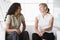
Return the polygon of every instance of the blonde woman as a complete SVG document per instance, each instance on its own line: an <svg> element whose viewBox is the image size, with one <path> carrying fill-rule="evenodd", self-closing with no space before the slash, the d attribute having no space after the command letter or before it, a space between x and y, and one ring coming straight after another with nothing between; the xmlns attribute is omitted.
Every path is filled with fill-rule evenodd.
<svg viewBox="0 0 60 40"><path fill-rule="evenodd" d="M39 9L41 13L41 15L37 16L35 20L35 31L37 32L32 34L32 39L35 40L43 40L41 39L50 40L54 40L54 35L52 31L53 27L54 17L50 14L49 10L50 11L46 3L43 3L39 4Z"/></svg>

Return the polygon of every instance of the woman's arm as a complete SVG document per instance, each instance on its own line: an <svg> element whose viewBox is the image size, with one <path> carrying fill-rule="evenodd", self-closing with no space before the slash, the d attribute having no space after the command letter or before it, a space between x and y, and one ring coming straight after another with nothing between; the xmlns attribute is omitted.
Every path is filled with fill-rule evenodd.
<svg viewBox="0 0 60 40"><path fill-rule="evenodd" d="M26 25L24 20L23 23L22 21L23 27L22 32L24 32L26 28Z"/></svg>
<svg viewBox="0 0 60 40"><path fill-rule="evenodd" d="M53 17L51 18L49 23L50 23L49 27L44 29L40 30L39 35L41 36L47 31L48 31L52 30L53 26L54 17L53 19Z"/></svg>
<svg viewBox="0 0 60 40"><path fill-rule="evenodd" d="M12 32L17 30L15 29L10 29L10 24L8 22L6 25L6 31L8 32Z"/></svg>
<svg viewBox="0 0 60 40"><path fill-rule="evenodd" d="M14 32L14 31L18 33L19 34L21 32L20 29L10 29L10 24L8 23L5 25L7 26L6 29L7 32Z"/></svg>
<svg viewBox="0 0 60 40"><path fill-rule="evenodd" d="M11 16L9 15L7 15L6 22L6 31L8 32L12 32L16 31L18 33L21 31L18 29L11 29L10 26L11 28L10 22L11 24Z"/></svg>
<svg viewBox="0 0 60 40"><path fill-rule="evenodd" d="M41 29L39 32L38 27L38 22L39 22L37 17L36 16L35 23L35 30L39 36L42 36L43 35L43 31Z"/></svg>
<svg viewBox="0 0 60 40"><path fill-rule="evenodd" d="M50 24L48 28L47 28L43 30L48 31L52 30L53 26L54 19L53 16L50 20Z"/></svg>
<svg viewBox="0 0 60 40"><path fill-rule="evenodd" d="M26 28L25 19L23 15L23 13L21 16L22 20L21 18L23 26L22 31L23 32L24 32Z"/></svg>
<svg viewBox="0 0 60 40"><path fill-rule="evenodd" d="M36 16L35 23L35 30L39 35L38 26L38 18Z"/></svg>

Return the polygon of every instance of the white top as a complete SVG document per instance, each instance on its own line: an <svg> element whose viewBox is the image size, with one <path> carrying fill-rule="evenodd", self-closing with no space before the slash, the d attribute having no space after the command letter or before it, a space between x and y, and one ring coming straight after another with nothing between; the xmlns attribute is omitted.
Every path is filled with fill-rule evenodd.
<svg viewBox="0 0 60 40"><path fill-rule="evenodd" d="M40 15L37 17L39 22L38 24L38 28L39 30L43 29L48 28L50 24L49 23L50 20L53 16L50 14L45 15L44 17L41 15ZM48 32L50 32L49 30ZM52 31L52 30L51 29L51 31Z"/></svg>

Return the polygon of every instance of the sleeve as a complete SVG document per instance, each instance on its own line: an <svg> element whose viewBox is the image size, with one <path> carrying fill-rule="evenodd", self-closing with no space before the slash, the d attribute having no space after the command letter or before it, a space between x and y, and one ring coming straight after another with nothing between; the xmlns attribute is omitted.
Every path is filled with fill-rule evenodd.
<svg viewBox="0 0 60 40"><path fill-rule="evenodd" d="M24 16L22 14L21 16L21 21L24 22L25 20Z"/></svg>
<svg viewBox="0 0 60 40"><path fill-rule="evenodd" d="M10 23L11 22L11 18L9 14L8 16L7 14L6 23Z"/></svg>

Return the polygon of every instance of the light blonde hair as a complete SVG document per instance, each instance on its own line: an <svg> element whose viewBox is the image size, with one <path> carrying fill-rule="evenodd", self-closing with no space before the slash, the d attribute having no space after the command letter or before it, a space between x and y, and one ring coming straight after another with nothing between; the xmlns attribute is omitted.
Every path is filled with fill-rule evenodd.
<svg viewBox="0 0 60 40"><path fill-rule="evenodd" d="M50 14L50 9L49 9L47 4L45 3L40 3L39 6L42 5L44 5L46 8L46 12Z"/></svg>

